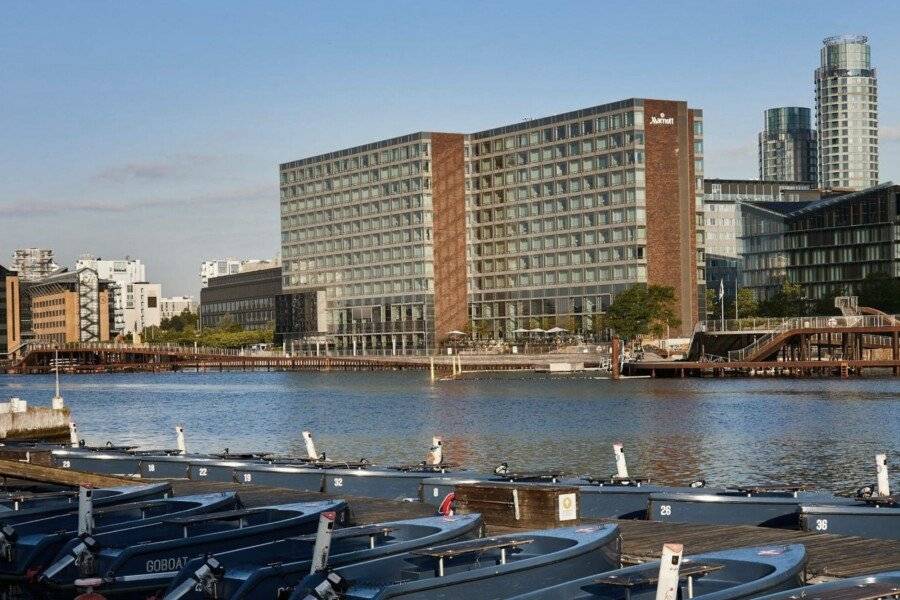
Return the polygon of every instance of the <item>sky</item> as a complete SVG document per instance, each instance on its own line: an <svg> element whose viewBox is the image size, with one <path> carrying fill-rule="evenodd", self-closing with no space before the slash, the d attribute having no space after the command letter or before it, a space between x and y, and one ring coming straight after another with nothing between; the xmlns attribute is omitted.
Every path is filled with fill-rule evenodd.
<svg viewBox="0 0 900 600"><path fill-rule="evenodd" d="M878 75L881 134L881 179L900 181L900 60L900 2L640 2L574 2L360 1L326 2L134 1L0 2L0 263L8 265L15 247L53 247L58 263L70 266L83 252L106 258L135 257L145 261L149 280L163 284L163 295L199 294L199 261L221 257L266 258L279 251L278 163L421 130L470 132L631 97L683 99L704 111L706 177L757 178L757 138L764 108L783 105L814 106L813 76L823 37L843 33L868 34Z"/></svg>

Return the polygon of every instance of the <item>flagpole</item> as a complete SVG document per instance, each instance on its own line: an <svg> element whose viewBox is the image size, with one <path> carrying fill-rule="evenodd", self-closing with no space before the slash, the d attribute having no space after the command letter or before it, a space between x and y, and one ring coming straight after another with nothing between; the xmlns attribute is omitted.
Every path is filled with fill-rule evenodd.
<svg viewBox="0 0 900 600"><path fill-rule="evenodd" d="M720 278L720 291L719 296L721 319L721 331L724 332L725 330L724 302L724 280Z"/></svg>

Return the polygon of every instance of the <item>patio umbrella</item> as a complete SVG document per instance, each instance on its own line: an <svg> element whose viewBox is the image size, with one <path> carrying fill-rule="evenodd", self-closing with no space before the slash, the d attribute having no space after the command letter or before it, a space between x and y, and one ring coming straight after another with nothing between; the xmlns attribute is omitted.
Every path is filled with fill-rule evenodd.
<svg viewBox="0 0 900 600"><path fill-rule="evenodd" d="M458 330L452 330L448 332L447 331L447 335L452 336L462 336L466 335L466 333Z"/></svg>
<svg viewBox="0 0 900 600"><path fill-rule="evenodd" d="M540 328L535 328L530 330L531 333L546 333L545 330L544 330Z"/></svg>
<svg viewBox="0 0 900 600"><path fill-rule="evenodd" d="M530 330L523 328L518 328L514 330L514 333L518 333L516 334L523 333L529 333L530 331Z"/></svg>
<svg viewBox="0 0 900 600"><path fill-rule="evenodd" d="M558 327L554 327L547 330L547 333L560 333L567 332L567 330L563 328L556 326Z"/></svg>

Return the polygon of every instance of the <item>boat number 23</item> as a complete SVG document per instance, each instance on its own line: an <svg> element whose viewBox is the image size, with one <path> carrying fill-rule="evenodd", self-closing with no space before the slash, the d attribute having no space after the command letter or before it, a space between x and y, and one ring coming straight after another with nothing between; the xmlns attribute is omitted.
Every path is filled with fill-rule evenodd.
<svg viewBox="0 0 900 600"><path fill-rule="evenodd" d="M670 505L660 505L660 516L671 516L672 512L671 507Z"/></svg>
<svg viewBox="0 0 900 600"><path fill-rule="evenodd" d="M826 519L818 519L817 518L815 527L816 531L826 531L828 528L828 520Z"/></svg>

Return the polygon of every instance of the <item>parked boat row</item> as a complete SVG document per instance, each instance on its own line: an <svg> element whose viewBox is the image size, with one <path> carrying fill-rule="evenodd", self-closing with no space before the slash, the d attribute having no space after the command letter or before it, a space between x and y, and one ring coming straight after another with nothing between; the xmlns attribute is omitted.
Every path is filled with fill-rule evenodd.
<svg viewBox="0 0 900 600"><path fill-rule="evenodd" d="M556 484L578 486L580 493L579 515L586 518L641 518L667 522L759 525L773 527L801 528L810 531L883 538L900 539L900 497L890 494L885 454L876 456L877 483L860 490L854 498L794 486L770 485L711 487L701 480L682 487L656 484L645 478L630 475L621 443L614 445L616 474L606 477L591 476L573 477L550 471L516 471L504 463L492 473L476 473L444 462L441 438L434 438L425 460L415 465L377 466L364 459L353 461L332 460L317 451L311 435L304 431L307 457L281 456L263 452L245 453L191 454L186 451L183 428L177 428L177 450L155 453L126 448L114 451L84 447L51 449L53 464L62 468L99 473L137 476L148 479L183 478L200 481L236 482L335 494L421 501L440 507L449 503L457 485L485 482L537 486Z"/></svg>

